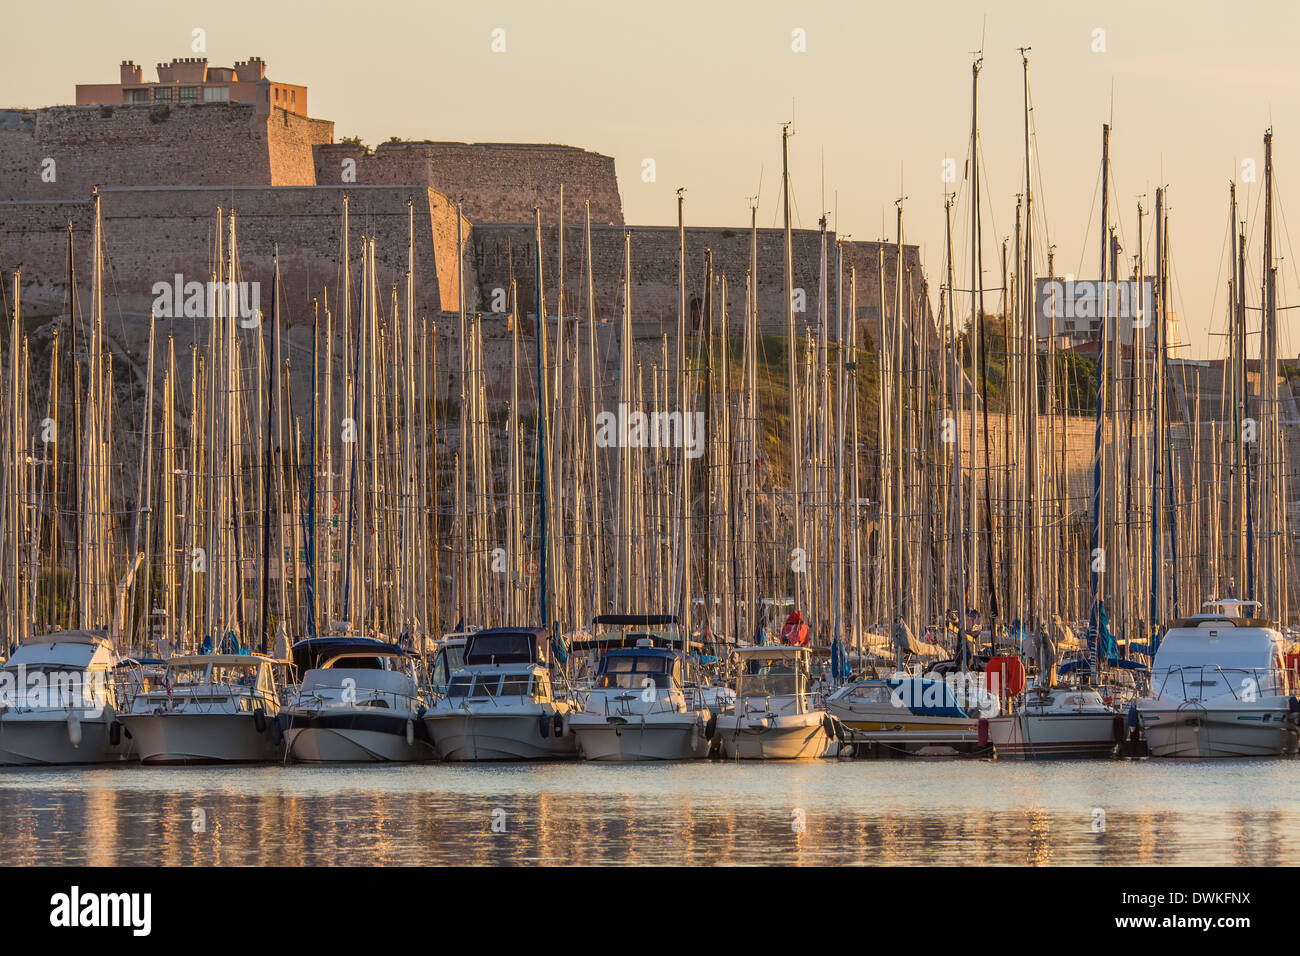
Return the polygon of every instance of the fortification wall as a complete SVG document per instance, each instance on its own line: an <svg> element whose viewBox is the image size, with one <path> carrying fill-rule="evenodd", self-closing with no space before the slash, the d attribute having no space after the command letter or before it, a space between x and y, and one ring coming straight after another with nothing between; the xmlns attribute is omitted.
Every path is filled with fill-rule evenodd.
<svg viewBox="0 0 1300 956"><path fill-rule="evenodd" d="M638 325L662 325L665 331L675 332L678 308L678 233L675 227L632 227L631 232L632 310ZM522 313L535 314L534 229L527 225L475 223L471 246L484 303L493 306L495 289L508 289L512 269L518 287ZM751 246L748 228L687 228L686 233L687 306L697 313L703 296L706 250L712 250L715 275L727 277L730 322L738 322L743 309ZM845 241L843 297L848 314L850 265L856 268L858 343L874 342L880 317L879 252L884 251L885 314L892 321L897 246L886 243ZM760 328L782 335L786 328L784 301L784 237L781 229L759 229L757 239L757 294ZM625 229L592 226L592 272L597 315L621 315ZM813 230L793 230L792 235L795 298L797 330L817 326L820 260L820 232ZM565 314L585 312L583 232L581 225L565 228L566 263ZM543 278L548 313L555 313L558 301L558 226L543 226ZM912 271L914 304L928 315L927 292L917 246L903 245L903 269ZM835 316L835 234L828 233L828 297L832 324Z"/></svg>
<svg viewBox="0 0 1300 956"><path fill-rule="evenodd" d="M403 187L210 187L116 188L101 189L107 260L106 313L146 317L155 298L154 283L173 283L178 273L186 283L208 281L218 227L217 207L235 208L240 279L259 283L261 310L269 317L273 255L279 250L284 320L289 324L311 323L313 298L327 300L338 312L343 197L350 196L350 232L354 296L359 278L363 235L374 237L379 290L386 307L393 284L405 284L408 237L408 199L414 201L416 308L425 315L457 309L458 293L455 259L456 211L440 193ZM24 301L29 314L58 312L64 300L67 226L72 222L79 286L86 294L93 223L93 203L83 200L0 202L0 272L21 269ZM462 232L469 235L469 222L462 220ZM473 282L472 263L466 277Z"/></svg>
<svg viewBox="0 0 1300 956"><path fill-rule="evenodd" d="M0 200L44 200L86 197L94 186L229 186L312 185L316 181L312 147L332 140L333 124L274 109L269 116L258 114L255 104L204 104L160 106L51 107L36 111L33 131L0 131ZM47 160L53 160L53 182L41 178Z"/></svg>
<svg viewBox="0 0 1300 956"><path fill-rule="evenodd" d="M581 222L589 199L593 224L623 224L623 214L613 158L574 147L543 144L484 144L413 142L381 145L370 151L348 143L316 147L316 181L322 185L341 182L345 159L354 161L356 182L370 184L426 184L455 201L460 200L464 213L477 222L530 222L533 217L533 207L539 205L552 217L558 204L560 187L565 185L565 216L569 221Z"/></svg>

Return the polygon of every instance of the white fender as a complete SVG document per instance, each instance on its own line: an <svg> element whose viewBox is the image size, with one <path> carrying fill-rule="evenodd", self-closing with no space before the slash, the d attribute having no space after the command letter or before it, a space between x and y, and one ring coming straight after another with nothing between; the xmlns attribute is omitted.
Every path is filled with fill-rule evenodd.
<svg viewBox="0 0 1300 956"><path fill-rule="evenodd" d="M405 734L407 745L413 745L415 741L415 731L414 722L408 718L405 728Z"/></svg>
<svg viewBox="0 0 1300 956"><path fill-rule="evenodd" d="M80 719L75 712L70 712L67 721L67 730L70 743L75 748L79 747L83 737Z"/></svg>

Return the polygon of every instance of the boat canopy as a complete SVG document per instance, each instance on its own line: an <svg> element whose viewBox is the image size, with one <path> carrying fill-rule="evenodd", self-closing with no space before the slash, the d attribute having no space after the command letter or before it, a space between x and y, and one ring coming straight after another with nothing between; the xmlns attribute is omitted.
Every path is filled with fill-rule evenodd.
<svg viewBox="0 0 1300 956"><path fill-rule="evenodd" d="M403 654L407 653L396 645L374 638L357 635L344 636L327 636L305 639L294 644L289 651L294 668L301 674L324 666L329 659L339 655L371 652L377 655L398 653ZM362 663L354 663L350 667L363 667ZM381 668L381 664L377 660L374 668Z"/></svg>
<svg viewBox="0 0 1300 956"><path fill-rule="evenodd" d="M675 614L600 614L592 618L592 625L599 624L617 626L652 626L675 625L679 622Z"/></svg>
<svg viewBox="0 0 1300 956"><path fill-rule="evenodd" d="M913 714L920 716L953 717L964 718L968 716L959 705L953 690L946 682L926 678L912 677L898 678L885 678L884 683L892 690L894 699Z"/></svg>
<svg viewBox="0 0 1300 956"><path fill-rule="evenodd" d="M785 645L773 644L734 648L731 653L743 661L751 659L806 658L810 655L812 648L804 645Z"/></svg>
<svg viewBox="0 0 1300 956"><path fill-rule="evenodd" d="M484 629L471 635L465 649L464 662L466 666L501 664L542 664L546 663L547 631L542 628L507 628Z"/></svg>

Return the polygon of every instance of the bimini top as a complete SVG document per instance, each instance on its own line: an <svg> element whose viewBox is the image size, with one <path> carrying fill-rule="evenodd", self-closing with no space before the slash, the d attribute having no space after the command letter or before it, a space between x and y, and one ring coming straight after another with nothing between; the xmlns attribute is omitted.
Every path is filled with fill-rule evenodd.
<svg viewBox="0 0 1300 956"><path fill-rule="evenodd" d="M203 666L209 664L223 667L272 665L282 663L268 656L256 653L248 654L207 654L175 655L169 658L167 662L169 668L189 666Z"/></svg>
<svg viewBox="0 0 1300 956"><path fill-rule="evenodd" d="M650 658L669 661L681 658L680 652L666 648L648 647L634 647L632 648L619 648L611 650L601 659L601 667L605 667L605 662L622 658Z"/></svg>
<svg viewBox="0 0 1300 956"><path fill-rule="evenodd" d="M545 628L502 627L481 630L470 635L465 649L464 662L465 666L503 664L545 664L547 660L546 653L548 634Z"/></svg>
<svg viewBox="0 0 1300 956"><path fill-rule="evenodd" d="M342 654L363 654L369 652L379 656L407 656L410 652L394 644L375 638L358 635L311 637L296 643L290 648L290 655L295 669L302 675L309 670L320 668L329 659Z"/></svg>
<svg viewBox="0 0 1300 956"><path fill-rule="evenodd" d="M601 624L617 626L644 626L677 625L679 620L675 614L602 614L592 617L592 625Z"/></svg>
<svg viewBox="0 0 1300 956"><path fill-rule="evenodd" d="M762 658L768 658L808 656L811 652L809 647L800 645L792 645L770 644L733 648L732 653L741 658L757 657Z"/></svg>

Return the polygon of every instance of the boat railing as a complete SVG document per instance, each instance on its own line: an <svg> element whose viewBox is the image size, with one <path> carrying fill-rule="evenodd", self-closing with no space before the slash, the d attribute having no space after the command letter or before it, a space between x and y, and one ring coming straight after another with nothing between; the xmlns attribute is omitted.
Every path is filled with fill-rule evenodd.
<svg viewBox="0 0 1300 956"><path fill-rule="evenodd" d="M1183 700L1199 700L1205 697L1201 688L1208 684L1214 687L1224 686L1236 701L1243 699L1229 674L1242 675L1241 688L1245 692L1245 681L1249 680L1254 682L1253 694L1276 695L1287 693L1283 676L1277 669L1241 668L1225 668L1217 664L1207 665L1176 665L1167 669L1164 673L1159 692L1154 695L1155 699L1162 699L1173 678L1177 675ZM1217 675L1217 679L1206 681L1206 673ZM1196 692L1189 692L1189 682Z"/></svg>
<svg viewBox="0 0 1300 956"><path fill-rule="evenodd" d="M381 707L389 710L418 712L421 707L426 706L424 700L420 695L379 689L359 689L348 699L335 692L344 690L338 687L321 687L313 690L300 690L294 695L292 706L310 709L314 707Z"/></svg>
<svg viewBox="0 0 1300 956"><path fill-rule="evenodd" d="M678 713L678 708L671 692L660 694L656 688L655 694L647 701L643 696L643 692L629 690L611 699L620 706L615 716L651 715L665 713ZM611 716L610 711L611 696L602 694L605 716ZM629 704L633 701L640 701L650 707L633 709ZM687 701L686 710L692 709Z"/></svg>

